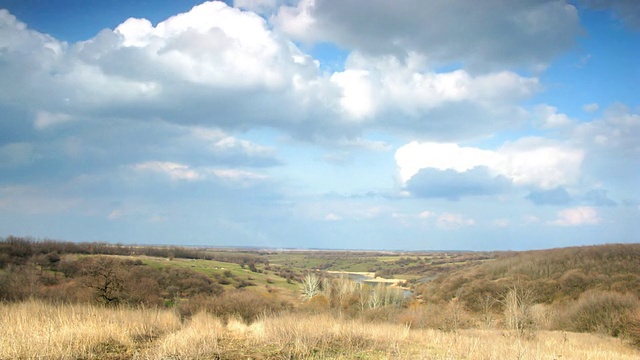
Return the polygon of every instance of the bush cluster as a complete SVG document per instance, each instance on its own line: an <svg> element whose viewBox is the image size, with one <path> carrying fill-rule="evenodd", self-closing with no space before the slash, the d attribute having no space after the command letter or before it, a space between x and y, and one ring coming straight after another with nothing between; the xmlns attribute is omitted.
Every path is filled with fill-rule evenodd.
<svg viewBox="0 0 640 360"><path fill-rule="evenodd" d="M202 311L215 315L227 322L231 318L238 318L248 324L253 322L262 316L280 313L280 312L293 309L291 303L272 294L264 293L241 289L224 292L222 295L213 297L209 296L196 296L180 301L176 308L179 314L183 319L188 318Z"/></svg>
<svg viewBox="0 0 640 360"><path fill-rule="evenodd" d="M564 311L560 312L560 316L557 322L557 327L561 329L579 332L595 332L613 336L627 335L625 333L631 332L634 325L632 321L633 317L640 308L640 302L636 295L628 293L624 294L608 291L589 291L582 294L577 301L569 303L566 307Z"/></svg>

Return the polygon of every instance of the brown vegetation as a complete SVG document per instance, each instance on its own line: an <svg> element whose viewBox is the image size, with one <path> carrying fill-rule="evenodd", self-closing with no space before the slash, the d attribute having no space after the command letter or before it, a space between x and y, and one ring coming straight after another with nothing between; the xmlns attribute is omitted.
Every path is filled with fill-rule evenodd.
<svg viewBox="0 0 640 360"><path fill-rule="evenodd" d="M571 331L582 332L595 332L607 335L614 336L624 335L625 332L630 332L632 325L630 321L640 308L640 302L637 295L628 293L622 294L616 292L591 290L582 294L578 300L566 305L558 320L558 327Z"/></svg>
<svg viewBox="0 0 640 360"><path fill-rule="evenodd" d="M124 260L112 257L96 256L77 257L66 255L54 266L37 265L32 258L26 259L22 265L10 265L0 272L0 300L18 301L30 298L39 298L57 302L84 302L92 300L105 304L140 304L158 306L174 303L175 298L193 296L198 294L217 295L222 294L222 287L206 276L186 269L156 269L142 265L141 261Z"/></svg>
<svg viewBox="0 0 640 360"><path fill-rule="evenodd" d="M320 271L264 261L231 264L201 260L177 260L175 251L166 259L135 256L87 254L88 249L98 254L110 248L83 244L80 253L71 253L75 245L10 237L0 242L0 301L8 323L23 324L4 331L1 345L8 347L0 358L34 357L26 345L28 326L41 326L34 336L36 343L50 343L58 336L63 345L54 345L51 351L63 351L66 358L128 358L134 355L140 358L235 358L245 354L265 358L347 358L357 355L372 358L458 358L538 358L531 354L551 356L540 344L558 340L556 331L584 332L622 338L624 343L640 346L640 302L636 293L640 287L640 276L633 271L640 262L640 245L613 245L528 252L494 254L495 258L459 254L416 257L396 257L383 266L409 266L417 269L447 258L458 263L434 279L414 285L414 296L407 297L400 288L384 285L370 285ZM90 335L91 317L101 317L108 327L125 326L117 335L108 331L98 336L88 335L87 343L57 333L59 327L67 334L81 331L68 329L75 322ZM469 338L482 339L488 334L499 335L512 347L498 351L469 343ZM146 318L155 313L157 318L147 326L123 324L125 316ZM442 352L442 343L426 343L413 336L428 333L448 344L447 352ZM432 348L418 350L407 338ZM214 263L208 272L194 271ZM459 344L467 346L454 351L449 348ZM246 260L265 255L247 254ZM29 319L29 312L38 316L38 320ZM328 260L338 258L322 253ZM144 253L145 248L130 247Z"/></svg>
<svg viewBox="0 0 640 360"><path fill-rule="evenodd" d="M352 359L356 358L379 359L503 359L515 358L530 359L577 359L596 358L604 360L638 359L640 352L610 338L588 334L541 331L535 340L523 340L520 348L516 347L511 337L505 335L499 330L460 330L456 333L429 329L414 329L399 324L381 323L374 326L363 320L346 319L327 314L286 314L279 316L262 316L252 323L247 324L232 317L225 321L207 312L198 312L187 321L181 321L178 315L170 310L92 305L51 305L36 300L12 304L0 304L0 359L39 359L44 358L67 359L261 359Z"/></svg>
<svg viewBox="0 0 640 360"><path fill-rule="evenodd" d="M175 258L212 260L233 263L255 268L256 263L268 264L268 259L258 254L247 251L227 251L220 249L213 251L208 249L171 246L130 246L119 244L97 243L84 243L64 242L45 239L37 241L30 238L25 238L10 236L0 241L0 268L5 268L8 264L21 265L33 256L43 257L70 254L95 255L118 255L122 256L137 255L144 255L171 259Z"/></svg>
<svg viewBox="0 0 640 360"><path fill-rule="evenodd" d="M474 313L489 316L504 310L510 292L516 285L526 296L531 305L549 305L536 309L557 314L564 314L549 321L549 316L541 315L547 328L574 331L601 332L614 336L623 335L628 324L619 319L627 318L632 311L640 306L636 294L640 293L640 276L637 272L637 266L640 262L640 244L626 244L583 247L500 254L497 259L441 276L431 282L420 285L416 290L426 301L444 304L454 298L459 299L465 308Z"/></svg>

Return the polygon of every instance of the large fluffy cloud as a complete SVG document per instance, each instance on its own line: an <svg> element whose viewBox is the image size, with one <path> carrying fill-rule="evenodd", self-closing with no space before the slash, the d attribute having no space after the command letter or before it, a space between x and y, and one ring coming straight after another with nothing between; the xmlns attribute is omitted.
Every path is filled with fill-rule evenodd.
<svg viewBox="0 0 640 360"><path fill-rule="evenodd" d="M128 19L113 30L105 29L92 39L70 45L30 29L6 11L0 12L1 31L0 42L4 49L0 73L5 81L16 85L0 89L0 107L7 111L18 109L36 130L54 131L63 126L104 119L160 120L179 124L221 128L233 131L264 127L273 127L305 140L341 142L356 139L369 129L395 130L406 133L417 133L435 140L457 140L486 135L524 121L527 112L517 104L542 89L537 78L521 76L511 71L499 71L475 75L465 70L434 71L429 56L411 50L402 57L392 54L374 56L355 51L349 57L344 69L333 73L322 73L317 61L297 48L292 42L272 30L264 19L254 13L229 7L221 2L208 2L154 25L144 19Z"/></svg>
<svg viewBox="0 0 640 360"><path fill-rule="evenodd" d="M229 7L221 2L208 2L154 25L145 19L128 19L113 30L105 29L96 36L83 42L68 44L32 30L6 11L0 12L0 46L4 48L0 74L10 86L0 88L0 105L4 110L19 109L37 130L54 130L62 125L108 118L147 120L156 119L179 124L209 126L233 130L244 130L263 126L277 128L304 139L352 139L372 128L417 132L435 139L457 139L486 134L521 121L526 113L517 103L532 96L541 89L537 78L522 76L508 70L475 75L464 70L434 71L428 56L412 51L402 57L392 54L372 56L356 51L351 54L343 70L332 73L322 73L317 61L297 48L292 42L271 29L265 20L254 13Z"/></svg>
<svg viewBox="0 0 640 360"><path fill-rule="evenodd" d="M345 71L333 73L330 81L340 89L340 105L346 117L360 123L366 122L370 126L381 126L420 133L433 138L441 138L456 139L484 134L516 124L524 119L526 111L517 105L521 100L529 98L542 89L536 77L523 77L513 72L503 71L474 76L464 70L456 70L448 72L436 72L429 69L423 56L411 52L403 62L394 56L371 57L355 52L348 57Z"/></svg>
<svg viewBox="0 0 640 360"><path fill-rule="evenodd" d="M529 0L525 1L493 0L480 2L471 0L427 1L409 1L391 2L382 0L368 1L302 0L294 5L280 8L273 21L280 30L300 40L310 42L330 41L371 54L395 54L402 58L409 52L418 52L424 54L437 63L457 61L473 66L486 68L500 64L514 66L543 64L572 45L580 29L577 8L563 0Z"/></svg>
<svg viewBox="0 0 640 360"><path fill-rule="evenodd" d="M35 115L33 120L35 128L42 129L73 119L85 120L97 117L159 118L185 124L203 124L239 128L267 123L275 126L305 119L292 117L295 109L314 109L307 103L316 101L320 90L315 89L318 69L316 64L287 40L279 38L270 31L264 19L255 14L231 8L221 2L208 2L193 8L190 12L174 16L154 26L146 19L129 19L113 30L105 29L92 39L71 45L31 30L5 10L0 11L0 45L3 49L3 61L0 65L0 74L8 85L0 88L0 102L6 105L27 106ZM271 105L275 102L290 104L286 110Z"/></svg>
<svg viewBox="0 0 640 360"><path fill-rule="evenodd" d="M541 130L565 140L553 140L540 137L526 137L506 143L494 150L460 146L454 143L424 142L411 142L399 148L395 156L401 183L409 188L420 172L431 173L435 170L459 173L458 178L467 177L471 174L470 170L476 167L485 167L492 176L503 176L513 184L529 191L528 200L540 205L585 204L596 206L614 206L619 200L623 202L635 202L632 190L640 177L640 150L637 139L640 135L640 116L623 104L614 104L604 110L602 116L591 121L577 121L547 105L536 106L533 121ZM614 195L615 201L610 198L609 194ZM442 197L449 193L444 191Z"/></svg>
<svg viewBox="0 0 640 360"><path fill-rule="evenodd" d="M505 144L496 151L469 147L461 147L456 144L448 143L423 143L413 142L399 148L396 152L395 157L402 182L408 184L423 169L451 170L460 173L472 174L471 170L477 167L484 167L483 178L500 176L519 186L529 186L541 189L550 189L563 185L570 185L576 183L580 177L584 152L580 149L554 141L537 138L524 138L514 142Z"/></svg>
<svg viewBox="0 0 640 360"><path fill-rule="evenodd" d="M503 176L499 175L492 175L489 169L481 166L462 172L451 170L422 169L407 182L406 189L416 196L423 197L440 197L452 200L457 200L464 196L493 195L498 194L507 190L510 185L510 181Z"/></svg>

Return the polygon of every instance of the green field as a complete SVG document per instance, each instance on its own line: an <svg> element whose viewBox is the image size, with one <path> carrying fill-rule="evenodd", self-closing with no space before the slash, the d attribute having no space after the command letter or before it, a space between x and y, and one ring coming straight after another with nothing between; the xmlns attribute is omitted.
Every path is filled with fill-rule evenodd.
<svg viewBox="0 0 640 360"><path fill-rule="evenodd" d="M178 268L187 269L204 274L217 279L225 279L229 281L229 284L223 284L223 287L229 289L237 287L244 280L248 283L254 284L248 286L267 287L276 287L293 291L297 290L298 286L277 275L273 271L265 270L263 266L257 266L259 272L253 272L246 267L233 263L199 259L179 259L175 258L170 260L165 258L141 256L134 258L139 258L145 264L158 269L165 268Z"/></svg>

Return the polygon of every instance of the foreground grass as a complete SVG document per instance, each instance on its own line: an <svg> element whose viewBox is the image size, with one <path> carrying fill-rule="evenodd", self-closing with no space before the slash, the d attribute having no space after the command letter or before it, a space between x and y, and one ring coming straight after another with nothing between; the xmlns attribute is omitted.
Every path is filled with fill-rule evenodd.
<svg viewBox="0 0 640 360"><path fill-rule="evenodd" d="M225 323L215 317L205 313L199 313L189 320L181 322L177 314L169 310L113 308L105 308L87 305L50 305L35 301L13 304L0 304L0 358L7 359L194 359L455 359L640 359L640 352L629 347L620 340L596 335L553 332L539 332L535 339L518 341L507 332L488 330L465 330L455 333L432 330L419 330L391 324L375 324L335 318L329 315L288 314L276 317L267 316L249 325L233 319Z"/></svg>
<svg viewBox="0 0 640 360"><path fill-rule="evenodd" d="M0 358L5 359L32 358L57 359L100 358L110 354L120 357L132 356L138 348L160 337L180 330L182 326L178 317L169 311L152 309L109 308L87 305L53 305L37 301L29 301L24 303L0 304Z"/></svg>

